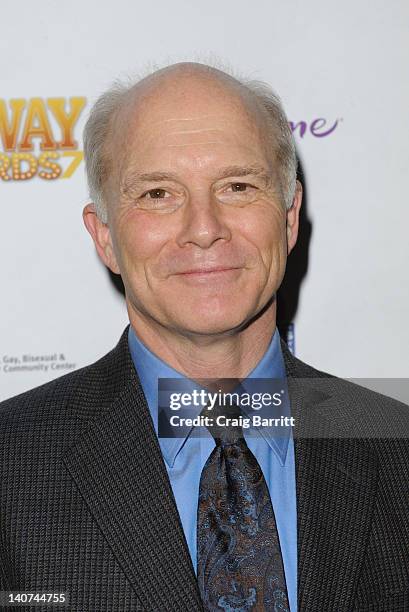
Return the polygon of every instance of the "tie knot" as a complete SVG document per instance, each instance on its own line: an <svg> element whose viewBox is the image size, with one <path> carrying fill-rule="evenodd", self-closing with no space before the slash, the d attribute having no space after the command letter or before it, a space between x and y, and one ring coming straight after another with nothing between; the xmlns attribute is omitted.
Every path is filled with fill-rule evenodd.
<svg viewBox="0 0 409 612"><path fill-rule="evenodd" d="M206 415L210 417L210 423L208 423L207 428L214 439L217 446L223 446L235 444L240 440L243 439L242 420L242 414L240 408L235 404L224 405L216 404L215 405L210 412L205 408Z"/></svg>

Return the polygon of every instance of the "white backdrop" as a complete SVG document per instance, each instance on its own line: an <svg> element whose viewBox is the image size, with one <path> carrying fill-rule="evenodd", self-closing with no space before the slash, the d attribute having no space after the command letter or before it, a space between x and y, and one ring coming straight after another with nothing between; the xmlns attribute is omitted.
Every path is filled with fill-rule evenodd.
<svg viewBox="0 0 409 612"><path fill-rule="evenodd" d="M87 198L83 161L67 179L62 177L82 149L82 130L91 103L116 78L136 74L150 61L160 63L216 57L248 76L268 81L282 98L289 118L294 124L304 120L305 133L294 131L305 174L308 197L308 216L312 225L308 273L302 285L295 325L296 355L315 366L344 377L407 377L409 361L408 225L409 217L406 184L409 173L408 138L409 83L407 73L409 54L409 5L402 0L345 0L341 3L259 0L254 3L237 0L195 2L179 0L143 3L127 0L59 3L53 0L27 1L2 5L0 120L1 259L4 270L0 306L0 400L96 360L115 345L128 319L123 300L113 287L82 223L81 212ZM37 160L41 154L36 130L48 131L53 143L63 141L60 123L56 120L51 99L62 97L68 119L73 107L70 98L84 98L85 106L71 131L79 146L69 149L57 144L54 153L63 171L59 178L43 179L37 172L52 173L52 168L40 167L32 178L23 181L6 165L33 142L34 150L25 150ZM12 125L13 113L20 103L21 120ZM20 162L23 172L28 163Z"/></svg>

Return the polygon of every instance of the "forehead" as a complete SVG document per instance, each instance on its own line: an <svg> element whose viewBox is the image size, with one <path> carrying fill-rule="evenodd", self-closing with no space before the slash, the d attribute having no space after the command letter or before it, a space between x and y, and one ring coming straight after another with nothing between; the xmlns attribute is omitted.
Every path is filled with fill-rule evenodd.
<svg viewBox="0 0 409 612"><path fill-rule="evenodd" d="M216 163L218 156L251 156L266 157L266 120L256 101L238 89L215 80L186 77L177 79L166 79L134 94L117 118L114 134L116 142L116 158L121 158L120 166L124 172L129 164L148 165L157 161L163 162L187 159L191 163L194 159L200 165L205 157L213 156ZM230 159L233 164L241 160Z"/></svg>

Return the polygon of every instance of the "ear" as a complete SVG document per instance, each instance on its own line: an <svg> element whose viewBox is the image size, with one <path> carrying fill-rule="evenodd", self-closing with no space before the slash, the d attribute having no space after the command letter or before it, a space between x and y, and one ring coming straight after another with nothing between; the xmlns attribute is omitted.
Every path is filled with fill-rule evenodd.
<svg viewBox="0 0 409 612"><path fill-rule="evenodd" d="M291 252L296 243L298 234L299 224L299 214L302 201L302 197L303 191L301 183L297 179L296 184L296 189L291 208L288 209L286 214L287 216L286 233L287 231L287 255Z"/></svg>
<svg viewBox="0 0 409 612"><path fill-rule="evenodd" d="M110 230L108 224L103 223L98 217L96 213L96 209L94 203L89 203L84 207L83 214L83 221L94 242L98 255L105 265L115 274L121 274L115 257Z"/></svg>

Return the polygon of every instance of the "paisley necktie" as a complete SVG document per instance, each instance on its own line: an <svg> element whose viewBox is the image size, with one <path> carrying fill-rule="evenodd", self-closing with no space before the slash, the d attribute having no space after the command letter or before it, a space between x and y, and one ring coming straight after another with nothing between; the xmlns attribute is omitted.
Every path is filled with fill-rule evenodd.
<svg viewBox="0 0 409 612"><path fill-rule="evenodd" d="M213 423L219 415L233 420L230 426L216 426L208 428L215 440L216 444L202 471L199 490L197 533L197 571L199 587L205 610L210 612L223 610L227 612L263 611L281 612L290 610L277 528L272 504L266 482L259 464L247 445L240 424L240 412L237 406L224 407L216 406L212 411Z"/></svg>

